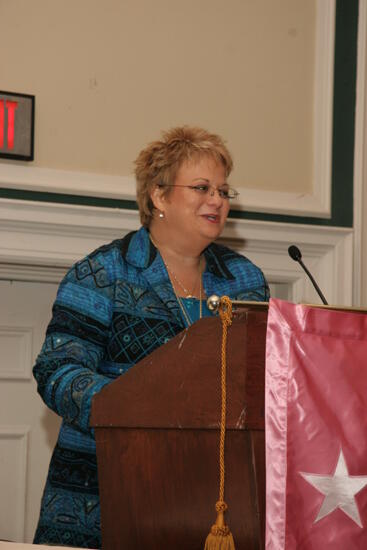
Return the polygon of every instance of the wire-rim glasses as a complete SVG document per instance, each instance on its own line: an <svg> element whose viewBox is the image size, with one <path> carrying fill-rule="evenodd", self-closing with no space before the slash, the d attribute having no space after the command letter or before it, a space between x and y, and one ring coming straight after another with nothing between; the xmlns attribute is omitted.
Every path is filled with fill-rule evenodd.
<svg viewBox="0 0 367 550"><path fill-rule="evenodd" d="M232 200L236 198L239 194L239 192L233 188L229 187L220 187L218 188L212 185L207 183L203 183L192 185L166 184L162 183L158 187L178 187L187 188L192 190L201 195L205 195L214 196L215 192L218 192L219 197L225 200Z"/></svg>

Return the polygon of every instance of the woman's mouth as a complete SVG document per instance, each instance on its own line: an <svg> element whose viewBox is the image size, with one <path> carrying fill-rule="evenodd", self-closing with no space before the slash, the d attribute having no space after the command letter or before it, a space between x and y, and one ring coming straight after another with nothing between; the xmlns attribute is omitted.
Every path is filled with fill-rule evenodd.
<svg viewBox="0 0 367 550"><path fill-rule="evenodd" d="M215 214L205 214L201 216L205 218L205 219L211 223L219 223L220 219L220 216Z"/></svg>

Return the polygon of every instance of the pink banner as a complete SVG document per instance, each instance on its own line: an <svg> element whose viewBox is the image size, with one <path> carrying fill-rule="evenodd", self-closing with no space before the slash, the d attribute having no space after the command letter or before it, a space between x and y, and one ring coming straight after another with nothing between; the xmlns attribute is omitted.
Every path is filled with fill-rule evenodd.
<svg viewBox="0 0 367 550"><path fill-rule="evenodd" d="M266 360L266 454L267 489L266 550L350 550L367 548L367 314L344 312L292 304L279 300L270 300L268 321Z"/></svg>

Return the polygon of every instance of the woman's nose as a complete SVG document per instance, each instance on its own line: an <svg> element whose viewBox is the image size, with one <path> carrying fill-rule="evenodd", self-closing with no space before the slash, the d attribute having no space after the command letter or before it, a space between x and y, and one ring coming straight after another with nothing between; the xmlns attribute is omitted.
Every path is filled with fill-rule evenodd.
<svg viewBox="0 0 367 550"><path fill-rule="evenodd" d="M216 187L212 187L209 189L208 196L208 200L211 204L214 203L218 204L222 204L223 200L223 198L221 197L219 189L215 188Z"/></svg>

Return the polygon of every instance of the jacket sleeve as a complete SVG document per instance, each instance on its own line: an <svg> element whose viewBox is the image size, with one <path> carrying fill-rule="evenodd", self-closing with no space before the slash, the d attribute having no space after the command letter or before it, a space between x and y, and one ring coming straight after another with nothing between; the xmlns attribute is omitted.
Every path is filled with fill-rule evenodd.
<svg viewBox="0 0 367 550"><path fill-rule="evenodd" d="M267 302L270 298L270 291L268 283L262 271L251 263L246 266L244 284L244 290L242 290L237 294L236 299L240 300L259 301Z"/></svg>
<svg viewBox="0 0 367 550"><path fill-rule="evenodd" d="M262 272L263 280L264 278L263 295L263 301L269 301L270 297L270 290L269 285Z"/></svg>
<svg viewBox="0 0 367 550"><path fill-rule="evenodd" d="M92 397L112 380L98 373L99 364L104 355L112 316L113 296L113 282L100 258L87 257L71 268L60 285L52 311L52 317L47 329L44 343L33 370L38 387L38 391L45 403L68 423L85 432L89 432L89 421Z"/></svg>

